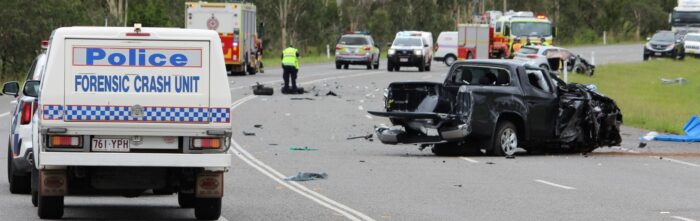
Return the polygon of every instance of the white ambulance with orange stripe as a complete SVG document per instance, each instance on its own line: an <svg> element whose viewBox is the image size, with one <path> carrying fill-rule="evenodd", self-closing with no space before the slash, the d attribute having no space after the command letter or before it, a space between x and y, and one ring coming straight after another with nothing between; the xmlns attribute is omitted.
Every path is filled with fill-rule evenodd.
<svg viewBox="0 0 700 221"><path fill-rule="evenodd" d="M161 28L141 28L139 23L134 28L104 27L72 27L55 29L51 37L46 66L38 96L39 110L35 116L33 141L34 153L34 166L32 174L33 201L37 204L40 218L60 218L63 212L64 195L92 193L137 196L149 190L157 194L177 194L180 207L194 207L197 219L219 219L223 192L223 174L230 168L231 156L228 152L232 128L230 111L231 99L220 39L216 32L208 30Z"/></svg>

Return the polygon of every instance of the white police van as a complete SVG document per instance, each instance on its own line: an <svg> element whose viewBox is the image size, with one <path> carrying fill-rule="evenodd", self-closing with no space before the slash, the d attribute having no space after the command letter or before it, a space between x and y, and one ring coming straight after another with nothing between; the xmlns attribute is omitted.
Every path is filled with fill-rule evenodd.
<svg viewBox="0 0 700 221"><path fill-rule="evenodd" d="M63 214L64 196L72 194L100 194L136 196L150 189L155 193L177 193L180 206L184 208L193 207L197 219L219 219L223 192L223 175L231 165L231 156L228 152L232 128L230 111L231 99L220 40L217 32L206 30L163 28L141 28L138 23L134 28L104 27L70 27L57 29L52 33L46 66L38 98L40 111L35 115L33 141L35 166L32 172L32 196L38 207L39 218L60 218Z"/></svg>

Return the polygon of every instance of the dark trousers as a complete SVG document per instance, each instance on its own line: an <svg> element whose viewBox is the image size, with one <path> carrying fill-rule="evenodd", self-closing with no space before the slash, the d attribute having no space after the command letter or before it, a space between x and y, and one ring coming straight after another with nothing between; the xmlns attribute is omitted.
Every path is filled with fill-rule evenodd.
<svg viewBox="0 0 700 221"><path fill-rule="evenodd" d="M295 91L297 90L296 82L298 70L293 66L291 66L283 65L283 71L284 87L287 91L289 88L289 82L291 77L292 88L291 86L291 89Z"/></svg>

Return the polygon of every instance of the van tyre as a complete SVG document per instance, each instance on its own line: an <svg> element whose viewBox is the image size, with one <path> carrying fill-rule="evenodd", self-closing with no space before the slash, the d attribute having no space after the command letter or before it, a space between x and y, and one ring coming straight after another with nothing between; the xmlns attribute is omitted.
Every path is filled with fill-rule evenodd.
<svg viewBox="0 0 700 221"><path fill-rule="evenodd" d="M387 71L392 72L394 71L394 68L391 62L388 62L387 65Z"/></svg>
<svg viewBox="0 0 700 221"><path fill-rule="evenodd" d="M372 70L372 64L370 61L366 66L367 70Z"/></svg>
<svg viewBox="0 0 700 221"><path fill-rule="evenodd" d="M503 121L498 124L496 131L492 136L490 149L492 154L498 156L510 156L514 155L517 149L518 145L518 139L517 130L516 126L512 123L507 121Z"/></svg>
<svg viewBox="0 0 700 221"><path fill-rule="evenodd" d="M341 65L342 66L340 63L336 62L335 65L336 69L339 69L337 70L341 69Z"/></svg>
<svg viewBox="0 0 700 221"><path fill-rule="evenodd" d="M418 68L419 70L419 72L424 72L425 70L425 63L421 63Z"/></svg>
<svg viewBox="0 0 700 221"><path fill-rule="evenodd" d="M344 69L349 69L349 64L345 64L343 68Z"/></svg>
<svg viewBox="0 0 700 221"><path fill-rule="evenodd" d="M447 55L444 59L444 62L448 67L452 65L456 60L455 56L451 55Z"/></svg>
<svg viewBox="0 0 700 221"><path fill-rule="evenodd" d="M194 208L195 212L195 217L199 220L216 220L220 218L221 214L221 198L196 198L196 204Z"/></svg>
<svg viewBox="0 0 700 221"><path fill-rule="evenodd" d="M64 208L64 196L38 196L38 206L37 210L38 212L38 216L42 219L59 219L63 216Z"/></svg>
<svg viewBox="0 0 700 221"><path fill-rule="evenodd" d="M7 170L8 174L9 188L10 192L14 194L26 194L30 193L31 187L30 179L31 178L29 174L20 175L18 171L14 168L14 164L12 161L12 152L8 143L8 153L7 157L8 165Z"/></svg>
<svg viewBox="0 0 700 221"><path fill-rule="evenodd" d="M194 193L187 193L179 192L178 195L178 204L179 204L181 208L193 208L195 205L195 198Z"/></svg>

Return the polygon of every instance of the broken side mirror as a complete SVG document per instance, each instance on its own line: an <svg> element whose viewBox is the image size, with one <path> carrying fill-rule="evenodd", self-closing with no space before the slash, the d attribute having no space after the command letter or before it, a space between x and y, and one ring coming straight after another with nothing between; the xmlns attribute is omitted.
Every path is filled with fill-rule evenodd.
<svg viewBox="0 0 700 221"><path fill-rule="evenodd" d="M16 81L11 81L13 82L8 82L4 84L2 90L2 94L8 95L12 95L15 97L17 97L19 92L19 83Z"/></svg>
<svg viewBox="0 0 700 221"><path fill-rule="evenodd" d="M23 95L25 96L37 98L39 94L40 85L40 81L34 80L29 80L31 81L26 81L23 86Z"/></svg>

